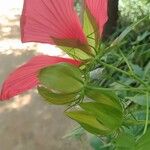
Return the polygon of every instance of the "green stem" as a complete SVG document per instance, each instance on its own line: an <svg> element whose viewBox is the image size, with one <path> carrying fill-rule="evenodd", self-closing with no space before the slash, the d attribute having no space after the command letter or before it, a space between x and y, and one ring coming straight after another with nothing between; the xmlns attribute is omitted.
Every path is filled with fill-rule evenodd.
<svg viewBox="0 0 150 150"><path fill-rule="evenodd" d="M142 80L138 77L136 75L132 74L131 77L132 77L140 83L146 87L148 87L148 85Z"/></svg>
<svg viewBox="0 0 150 150"><path fill-rule="evenodd" d="M124 124L129 125L134 125L132 126L137 125L145 125L145 120L135 120L137 121L133 120L128 120L124 122ZM148 119L147 124L148 125L150 125L150 121Z"/></svg>
<svg viewBox="0 0 150 150"><path fill-rule="evenodd" d="M129 69L131 74L134 74L133 70L128 60L120 49L119 47L119 52L123 58L127 65Z"/></svg>
<svg viewBox="0 0 150 150"><path fill-rule="evenodd" d="M118 89L112 88L104 88L91 86L90 87L89 85L85 87L92 89L98 89L108 91L132 91L136 92L145 93L145 91L148 89L144 88L130 88L132 87L126 88L122 88Z"/></svg>
<svg viewBox="0 0 150 150"><path fill-rule="evenodd" d="M99 63L108 68L115 70L128 76L131 76L129 73L118 68L109 64L105 63L101 61L99 61Z"/></svg>
<svg viewBox="0 0 150 150"><path fill-rule="evenodd" d="M147 87L147 84L142 80L134 74L131 74L114 66L111 65L103 62L101 61L99 61L99 63L108 68L115 70L128 76L133 78L143 85Z"/></svg>
<svg viewBox="0 0 150 150"><path fill-rule="evenodd" d="M148 124L149 120L149 93L147 91L146 96L146 116L145 125L143 133L143 135L146 133L147 129L149 122Z"/></svg>

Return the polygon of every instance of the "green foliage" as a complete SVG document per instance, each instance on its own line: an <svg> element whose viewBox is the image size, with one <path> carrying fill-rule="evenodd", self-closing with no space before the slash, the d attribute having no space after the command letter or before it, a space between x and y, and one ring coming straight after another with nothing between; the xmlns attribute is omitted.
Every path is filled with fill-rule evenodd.
<svg viewBox="0 0 150 150"><path fill-rule="evenodd" d="M132 21L136 21L140 18L141 18L145 15L149 14L150 13L149 6L150 8L150 4L149 4L145 2L150 0L137 0L139 1L135 0L120 0L120 11L122 16L126 18L125 19Z"/></svg>
<svg viewBox="0 0 150 150"><path fill-rule="evenodd" d="M149 130L145 133L147 134L144 134L141 138L136 141L136 150L149 150L150 146L150 130Z"/></svg>
<svg viewBox="0 0 150 150"><path fill-rule="evenodd" d="M135 139L132 135L128 134L122 134L120 135L119 135L115 141L115 144L116 150L135 150L136 142L135 144Z"/></svg>
<svg viewBox="0 0 150 150"><path fill-rule="evenodd" d="M150 113L149 111L150 101L149 97L150 93L150 32L149 4L146 4L143 0L137 1L133 0L129 1L122 0L120 4L121 15L117 31L110 39L109 41L98 46L94 32L93 24L91 24L91 19L87 12L84 13L84 23L83 27L90 46L96 56L92 58L80 50L67 48L64 48L70 56L81 60L82 58L84 64L79 69L71 65L65 63L61 63L44 69L39 73L39 79L42 86L38 88L40 95L47 101L53 104L62 105L67 104L67 111L64 111L66 115L77 122L81 125L80 130L75 130L66 137L78 137L75 139L80 139L83 134L87 131L93 134L93 138L89 138L89 142L94 150L150 150L150 132L149 128L150 120ZM138 5L132 5L136 3Z"/></svg>
<svg viewBox="0 0 150 150"><path fill-rule="evenodd" d="M137 22L132 24L133 25L128 26L116 39L112 42L111 46L117 46L123 41L121 40L125 40L124 39L133 29L147 18L148 17L145 17L143 18ZM141 38L137 40L143 39L143 37L138 37ZM145 35L144 36L144 37L148 35L147 34Z"/></svg>
<svg viewBox="0 0 150 150"><path fill-rule="evenodd" d="M115 144L116 150L149 150L150 146L150 130L148 130L147 133L137 140L132 135L128 134L123 134L119 136L118 137L115 141Z"/></svg>
<svg viewBox="0 0 150 150"><path fill-rule="evenodd" d="M147 104L146 99L146 95L140 94L138 94L132 97L129 97L130 100L135 103L139 105L146 106ZM150 99L148 99L149 106L150 108Z"/></svg>
<svg viewBox="0 0 150 150"><path fill-rule="evenodd" d="M123 116L122 108L119 104L118 99L114 94L107 93L107 92L100 89L100 90L95 91L101 92L100 96L98 96L97 101L98 102L81 102L79 106L83 109L79 110L66 112L66 113L68 116L76 121L84 128L88 131L94 134L105 135L109 134L113 132L118 129L121 125L122 124ZM92 92L88 94L93 97ZM114 101L116 103L111 103ZM111 102L109 105L109 101ZM94 94L96 97L95 93Z"/></svg>

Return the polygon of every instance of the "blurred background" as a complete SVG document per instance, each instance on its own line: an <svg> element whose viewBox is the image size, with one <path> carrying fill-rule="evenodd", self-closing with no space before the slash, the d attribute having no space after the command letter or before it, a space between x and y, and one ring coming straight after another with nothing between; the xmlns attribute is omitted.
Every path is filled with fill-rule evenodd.
<svg viewBox="0 0 150 150"><path fill-rule="evenodd" d="M63 108L58 106L57 107L48 105L47 103L43 101L36 91L33 90L21 95L14 98L10 101L0 103L0 150L61 150L77 150L76 144L80 148L80 142L70 140L61 138L73 128L73 124L70 119L69 119L63 115ZM35 43L22 44L20 40L20 35L19 22L20 16L22 9L23 4L23 0L0 0L0 86L9 73L13 70L19 65L25 62L33 56L40 53L54 55L64 55L61 51L53 46L45 44L33 44Z"/></svg>
<svg viewBox="0 0 150 150"><path fill-rule="evenodd" d="M38 95L36 90L31 90L19 96L17 96L10 101L0 103L0 150L61 150L78 150L83 148L84 140L73 140L61 138L69 131L77 125L72 121L63 115L64 108L57 106L49 106L46 102L42 101L42 98ZM20 40L20 31L19 22L20 16L22 9L23 4L23 0L0 0L0 87L8 74L18 66L25 62L33 56L40 54L44 54L57 55L61 56L64 55L62 51L54 46L52 46L45 44L38 44L32 43L22 44ZM116 20L113 25L117 32L115 32L114 37L120 33L128 26L132 23L144 17L145 15L150 14L150 4L147 3L148 0L120 0L119 7L120 15L117 27L116 24ZM131 33L126 40L125 51L126 47L131 48L136 45L145 41L150 44L150 27L149 25L150 21L146 20L142 25ZM106 37L108 40L108 36L114 32L113 28L110 32L106 32ZM145 46L142 50L140 46L140 51L145 52ZM115 15L119 12L115 10L113 16ZM115 0L116 6L119 0ZM149 57L144 61L149 60ZM107 29L111 28L109 25ZM146 47L149 49L149 46ZM140 60L142 60L140 56ZM90 146L88 146L90 150Z"/></svg>

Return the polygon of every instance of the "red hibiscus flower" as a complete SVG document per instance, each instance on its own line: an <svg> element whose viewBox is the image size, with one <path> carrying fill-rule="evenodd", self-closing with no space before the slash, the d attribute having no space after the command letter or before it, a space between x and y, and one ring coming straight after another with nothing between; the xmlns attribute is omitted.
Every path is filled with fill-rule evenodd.
<svg viewBox="0 0 150 150"><path fill-rule="evenodd" d="M86 36L83 31L82 26L78 17L77 13L74 8L74 0L24 0L24 5L22 14L21 19L21 36L22 42L36 42L53 44L55 45L69 47L73 48L77 48L81 50L90 55L92 55L92 51L88 43ZM75 60L71 59L41 55L34 57L24 65L20 67L11 74L9 76L4 83L2 87L0 98L1 100L5 100L10 98L34 87L38 85L39 83L37 76L39 71L43 68L57 63L64 62L72 64L76 66L80 66L80 62ZM85 7L89 17L92 24L96 29L96 35L99 39L104 29L104 26L108 18L107 15L107 6L108 0L85 0Z"/></svg>
<svg viewBox="0 0 150 150"><path fill-rule="evenodd" d="M86 37L83 32L81 23L74 8L74 0L25 0L24 5L23 11L21 19L21 23L22 41L25 42L40 42L53 44L63 46L78 48L86 52L87 53L91 53L91 51L88 45ZM100 36L102 34L104 26L108 18L107 15L107 6L108 0L85 0L85 6L90 14L92 23L94 23L97 27Z"/></svg>

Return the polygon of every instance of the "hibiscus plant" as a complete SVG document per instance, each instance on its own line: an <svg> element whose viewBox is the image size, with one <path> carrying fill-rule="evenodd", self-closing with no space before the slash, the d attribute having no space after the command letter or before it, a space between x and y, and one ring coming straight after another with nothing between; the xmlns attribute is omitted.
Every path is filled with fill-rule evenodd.
<svg viewBox="0 0 150 150"><path fill-rule="evenodd" d="M33 42L48 43L54 45L56 45L72 58L66 58L43 55L36 56L10 74L3 84L0 96L1 101L7 100L28 90L36 87L43 99L51 104L58 105L66 105L65 115L78 122L83 129L98 137L107 144L111 143L109 149L116 149L147 150L150 145L150 131L148 130L149 120L149 97L150 87L148 83L149 78L146 74L142 79L134 70L134 69L125 53L120 48L123 43L122 40L135 26L142 22L142 20L126 29L122 34L108 44L105 44L102 40L106 23L109 19L108 12L108 0L83 0L84 4L82 10L82 14L79 18L79 13L74 6L74 0L24 0L24 5L21 18L21 38L22 42ZM136 118L132 111L135 107L144 112L143 119ZM136 103L136 99L131 98L131 95L143 95L143 105ZM117 61L110 60L106 59L113 53L116 57ZM139 132L134 135L129 133L135 126ZM127 79L132 84L127 84L123 79ZM117 80L118 78L122 78L122 82ZM127 96L122 93L131 93ZM128 142L125 146L123 141Z"/></svg>

